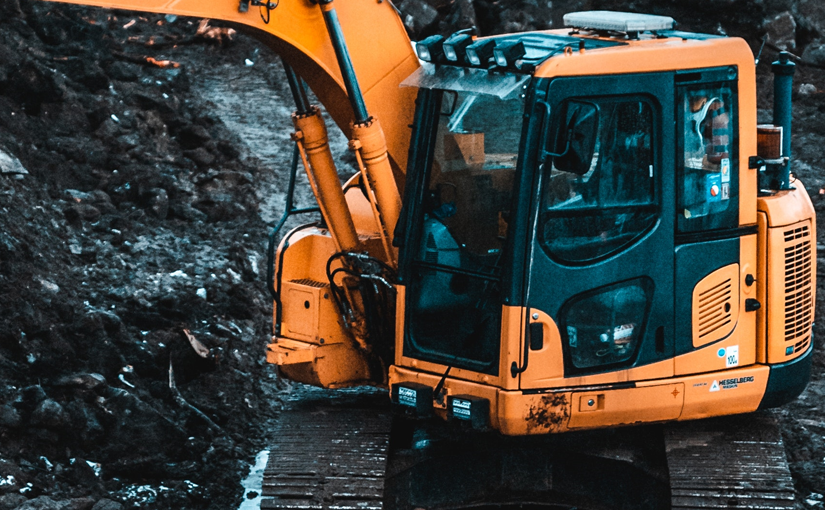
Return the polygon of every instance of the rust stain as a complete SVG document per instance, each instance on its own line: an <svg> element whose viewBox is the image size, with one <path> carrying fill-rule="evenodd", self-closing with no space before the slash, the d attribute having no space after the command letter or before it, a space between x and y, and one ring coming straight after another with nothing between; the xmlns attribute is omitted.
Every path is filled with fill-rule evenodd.
<svg viewBox="0 0 825 510"><path fill-rule="evenodd" d="M538 430L542 430L546 432L552 432L560 430L567 421L570 415L570 402L567 394L549 394L541 397L541 401L536 405L531 406L526 419L528 433Z"/></svg>

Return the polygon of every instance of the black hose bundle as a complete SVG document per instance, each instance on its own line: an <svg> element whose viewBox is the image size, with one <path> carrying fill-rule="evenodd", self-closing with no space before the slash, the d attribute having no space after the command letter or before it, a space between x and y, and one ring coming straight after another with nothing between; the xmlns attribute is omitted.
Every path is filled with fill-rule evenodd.
<svg viewBox="0 0 825 510"><path fill-rule="evenodd" d="M392 363L394 354L395 325L396 273L389 265L365 253L339 252L331 256L327 263L326 272L333 300L345 321L345 325L350 329L354 324L363 323L367 330L360 332L367 342L366 350L369 355L372 375L383 379L386 375L386 367ZM354 303L350 302L350 296L358 296L361 300L361 311ZM341 266L333 270L334 261L341 261Z"/></svg>

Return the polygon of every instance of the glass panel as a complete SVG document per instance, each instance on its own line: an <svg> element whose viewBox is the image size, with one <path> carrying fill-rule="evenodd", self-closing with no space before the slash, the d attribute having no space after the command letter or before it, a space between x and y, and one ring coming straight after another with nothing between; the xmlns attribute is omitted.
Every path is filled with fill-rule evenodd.
<svg viewBox="0 0 825 510"><path fill-rule="evenodd" d="M631 359L642 336L653 286L646 280L636 280L612 286L607 289L587 296L574 298L571 302L564 306L560 314L561 331L570 355L570 360L575 368L582 369L625 362Z"/></svg>
<svg viewBox="0 0 825 510"><path fill-rule="evenodd" d="M524 108L521 96L505 100L496 96L459 90L449 92L450 112L439 119L433 152L433 162L429 172L428 195L423 206L421 243L413 266L414 274L408 292L408 333L404 352L423 359L492 374L497 372L500 334L501 302L498 280L512 197Z"/></svg>
<svg viewBox="0 0 825 510"><path fill-rule="evenodd" d="M408 304L411 339L418 358L488 373L496 373L499 350L501 305L497 281L436 269L419 267L415 272L415 278L411 285Z"/></svg>
<svg viewBox="0 0 825 510"><path fill-rule="evenodd" d="M477 94L483 94L497 96L501 99L510 99L518 97L523 91L524 84L529 80L530 76L507 73L490 73L485 69L463 68L448 66L438 66L428 63L423 63L420 67L402 82L400 86L405 87L427 88L449 90Z"/></svg>
<svg viewBox="0 0 825 510"><path fill-rule="evenodd" d="M680 169L679 204L677 211L677 223L679 231L685 232L737 227L738 221L738 168L736 126L735 95L728 84L713 84L685 87L679 91L679 140L681 159Z"/></svg>
<svg viewBox="0 0 825 510"><path fill-rule="evenodd" d="M550 164L545 172L538 240L551 255L564 261L575 262L590 261L613 253L635 240L655 222L657 212L654 181L653 118L652 107L643 100L594 100L599 108L599 128L595 151L588 172L583 175L563 171Z"/></svg>
<svg viewBox="0 0 825 510"><path fill-rule="evenodd" d="M458 93L452 115L440 117L429 184L429 203L425 205L424 227L419 260L489 274L493 273L498 262L506 233L508 213L511 203L523 108L522 99L501 100L494 96L465 93Z"/></svg>

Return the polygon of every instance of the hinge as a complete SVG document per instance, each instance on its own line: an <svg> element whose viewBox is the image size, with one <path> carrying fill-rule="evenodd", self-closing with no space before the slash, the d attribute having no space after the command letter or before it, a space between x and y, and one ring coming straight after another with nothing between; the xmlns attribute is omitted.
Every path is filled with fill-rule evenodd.
<svg viewBox="0 0 825 510"><path fill-rule="evenodd" d="M759 169L763 168L766 164L765 160L758 156L750 156L748 160L748 169Z"/></svg>

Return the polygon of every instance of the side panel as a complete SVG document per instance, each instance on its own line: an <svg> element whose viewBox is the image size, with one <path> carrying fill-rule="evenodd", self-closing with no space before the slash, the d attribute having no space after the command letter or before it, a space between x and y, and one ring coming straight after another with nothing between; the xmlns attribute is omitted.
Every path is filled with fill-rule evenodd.
<svg viewBox="0 0 825 510"><path fill-rule="evenodd" d="M694 331L696 325L693 319L699 312L694 306L694 299L698 300L700 296L695 296L698 284L703 281L708 288L703 290L712 293L723 288L716 288L724 283L723 273L716 275L717 280L705 281L722 268L735 265L738 273L740 250L740 240L737 238L680 245L675 250L676 287L675 314L678 319L675 334L675 349L676 355L687 353L702 345L694 345L694 338L700 339L699 331ZM727 313L739 315L738 281L736 299L731 301L732 309ZM712 296L704 295L704 300Z"/></svg>
<svg viewBox="0 0 825 510"><path fill-rule="evenodd" d="M764 340L764 358L768 364L786 363L806 354L811 343L815 303L816 249L815 213L809 195L800 181L794 181L792 190L779 192L772 196L759 198L760 267L760 297L763 301L763 307L760 317L760 335Z"/></svg>
<svg viewBox="0 0 825 510"><path fill-rule="evenodd" d="M555 167L536 176L532 190L541 189L534 210L534 236L528 256L526 301L531 316L545 317L545 340L540 351L523 344L522 363L528 362L519 382L522 390L564 385L589 384L604 380L627 381L673 376L674 223L673 126L673 74L660 74L567 78L551 81L547 93L556 124L568 101L599 104L599 149L589 172L577 178ZM646 219L633 223L640 211L632 200L623 203L627 187L644 193ZM634 105L633 115L625 117L624 107ZM590 204L609 204L606 208L589 209ZM652 129L642 125L649 117ZM614 228L629 229L616 235ZM604 343L605 355L600 349L599 342Z"/></svg>
<svg viewBox="0 0 825 510"><path fill-rule="evenodd" d="M603 427L621 424L647 423L659 421L677 420L683 410L685 390L683 382L632 389L595 392L573 392L572 397L573 410L568 425L569 429Z"/></svg>

